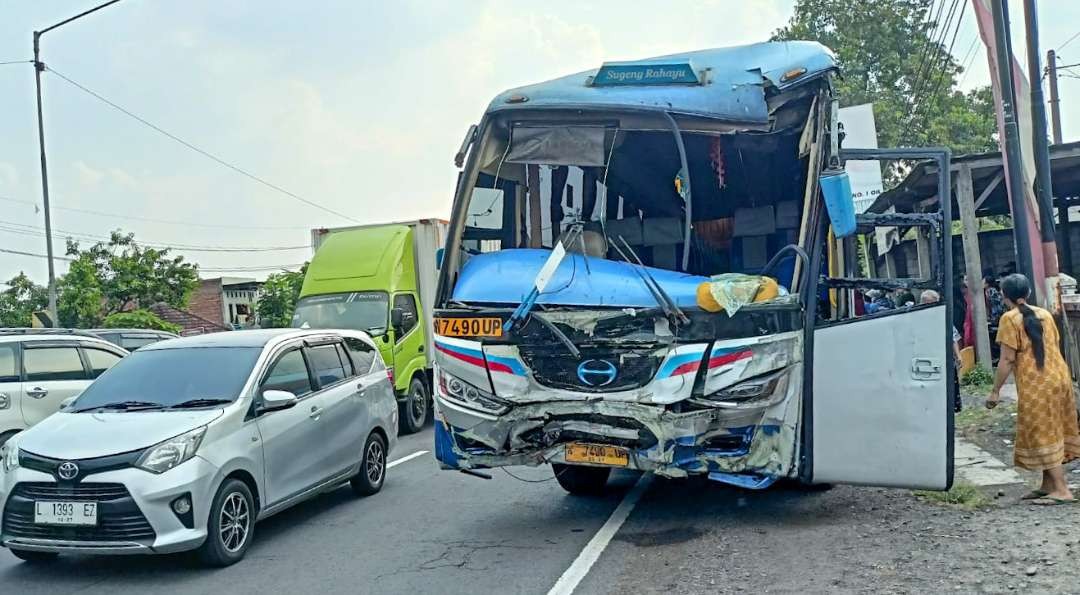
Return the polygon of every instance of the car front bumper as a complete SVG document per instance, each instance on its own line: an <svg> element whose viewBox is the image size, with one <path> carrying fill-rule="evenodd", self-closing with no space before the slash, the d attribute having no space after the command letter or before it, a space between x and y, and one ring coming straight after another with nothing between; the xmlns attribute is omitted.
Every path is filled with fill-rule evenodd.
<svg viewBox="0 0 1080 595"><path fill-rule="evenodd" d="M20 467L0 475L0 517L3 521L0 542L4 547L43 552L95 554L157 554L184 551L199 547L207 539L206 522L214 493L217 467L197 456L179 466L161 474L154 474L134 467L90 475L76 484L60 483L50 474ZM33 500L62 500L66 498L78 501L98 501L98 525L91 527L58 527L33 524ZM191 528L172 510L172 501L187 495L191 500Z"/></svg>

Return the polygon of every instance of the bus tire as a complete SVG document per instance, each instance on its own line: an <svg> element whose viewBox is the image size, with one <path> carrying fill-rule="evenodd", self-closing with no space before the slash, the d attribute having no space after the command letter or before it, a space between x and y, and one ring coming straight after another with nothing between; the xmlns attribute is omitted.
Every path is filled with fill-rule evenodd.
<svg viewBox="0 0 1080 595"><path fill-rule="evenodd" d="M571 465L553 463L552 467L557 481L569 494L579 496L597 496L605 493L607 481L611 472L611 467L595 467Z"/></svg>

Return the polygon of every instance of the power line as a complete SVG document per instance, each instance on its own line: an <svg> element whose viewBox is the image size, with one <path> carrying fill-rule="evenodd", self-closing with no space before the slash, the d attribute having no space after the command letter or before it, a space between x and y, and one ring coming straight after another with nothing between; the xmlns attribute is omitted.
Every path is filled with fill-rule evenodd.
<svg viewBox="0 0 1080 595"><path fill-rule="evenodd" d="M6 61L0 62L0 66L10 65L23 64L32 64L34 60L18 60L14 61Z"/></svg>
<svg viewBox="0 0 1080 595"><path fill-rule="evenodd" d="M266 226L244 225L215 224L162 219L152 218L85 209L52 205L50 209L74 212L102 217L126 220L131 220L162 224L219 229L266 230L290 230L309 229L309 227L301 226ZM39 208L37 202L1 196L0 200L23 204Z"/></svg>
<svg viewBox="0 0 1080 595"><path fill-rule="evenodd" d="M222 246L178 243L155 241L137 241L139 245L157 249L172 249L191 252L235 252L242 253L288 251L293 250L310 250L310 245L284 246L248 247L240 246ZM4 231L39 237L45 237L44 228L40 227L4 221L0 221L0 231ZM53 232L69 236L73 238L94 241L108 242L112 238L54 228Z"/></svg>
<svg viewBox="0 0 1080 595"><path fill-rule="evenodd" d="M34 257L48 259L47 255L8 249L4 248L0 248L0 253L6 253L10 254ZM52 258L71 262L73 259L66 257L57 255Z"/></svg>
<svg viewBox="0 0 1080 595"><path fill-rule="evenodd" d="M1080 31L1079 31L1073 35L1058 47L1055 51L1058 52L1080 36Z"/></svg>
<svg viewBox="0 0 1080 595"><path fill-rule="evenodd" d="M934 0L931 0L927 10L926 19L923 24L926 40L921 49L915 78L911 88L912 97L913 101L917 98L918 92L924 83L923 78L928 66L934 39L940 24L940 16L943 11L946 0L940 0L936 14L934 14Z"/></svg>
<svg viewBox="0 0 1080 595"><path fill-rule="evenodd" d="M961 78L957 85L958 87L962 86L970 71L970 65L977 54L974 50L979 39L979 35L976 34L971 43L968 50L965 54L965 58L962 60L963 68L963 73Z"/></svg>
<svg viewBox="0 0 1080 595"><path fill-rule="evenodd" d="M280 193L323 211L356 223L361 223L359 220L303 197L265 180L207 151L202 149L156 125L115 103L96 92L73 80L52 68L48 66L47 70L73 86L135 120L178 143L210 159L227 168Z"/></svg>

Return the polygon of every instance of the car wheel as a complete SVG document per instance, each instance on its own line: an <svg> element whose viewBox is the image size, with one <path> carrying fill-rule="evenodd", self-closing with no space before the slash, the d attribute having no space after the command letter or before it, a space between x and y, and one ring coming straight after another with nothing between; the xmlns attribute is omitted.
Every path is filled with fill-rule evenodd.
<svg viewBox="0 0 1080 595"><path fill-rule="evenodd" d="M0 433L0 446L2 446L13 436L19 432L19 430L13 430L6 432Z"/></svg>
<svg viewBox="0 0 1080 595"><path fill-rule="evenodd" d="M10 549L11 553L19 559L29 563L44 563L53 562L58 559L58 554L54 552L45 552L15 549Z"/></svg>
<svg viewBox="0 0 1080 595"><path fill-rule="evenodd" d="M252 540L255 521L254 499L249 488L244 482L234 479L228 479L220 487L212 503L207 525L208 536L198 551L199 560L208 565L222 567L230 565L242 559Z"/></svg>
<svg viewBox="0 0 1080 595"><path fill-rule="evenodd" d="M422 379L414 378L410 384L409 391L401 405L401 425L402 433L409 434L418 432L422 429L427 420L430 401L427 388Z"/></svg>
<svg viewBox="0 0 1080 595"><path fill-rule="evenodd" d="M372 495L380 491L385 480L387 465L387 451L386 442L380 434L373 432L369 436L364 447L364 453L359 473L350 480L351 487L356 494L362 496Z"/></svg>
<svg viewBox="0 0 1080 595"><path fill-rule="evenodd" d="M573 495L597 496L604 493L611 468L607 467L593 467L569 465L553 463L553 470L557 481L566 491Z"/></svg>

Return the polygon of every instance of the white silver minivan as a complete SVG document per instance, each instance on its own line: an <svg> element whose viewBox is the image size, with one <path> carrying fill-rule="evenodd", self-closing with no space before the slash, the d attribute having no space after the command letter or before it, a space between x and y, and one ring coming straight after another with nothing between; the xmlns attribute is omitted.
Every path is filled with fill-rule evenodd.
<svg viewBox="0 0 1080 595"><path fill-rule="evenodd" d="M13 435L39 422L58 411L62 402L82 392L95 379L122 359L129 352L109 342L87 335L48 330L28 329L0 329L0 446Z"/></svg>
<svg viewBox="0 0 1080 595"><path fill-rule="evenodd" d="M229 332L168 340L143 347L119 362L59 412L0 446L0 542L19 558L42 563L66 552L101 554L162 553L197 549L203 562L224 567L241 559L253 539L255 522L312 496L349 483L360 496L379 492L385 479L387 456L397 439L397 407L389 377L373 342L361 331L271 329Z"/></svg>

